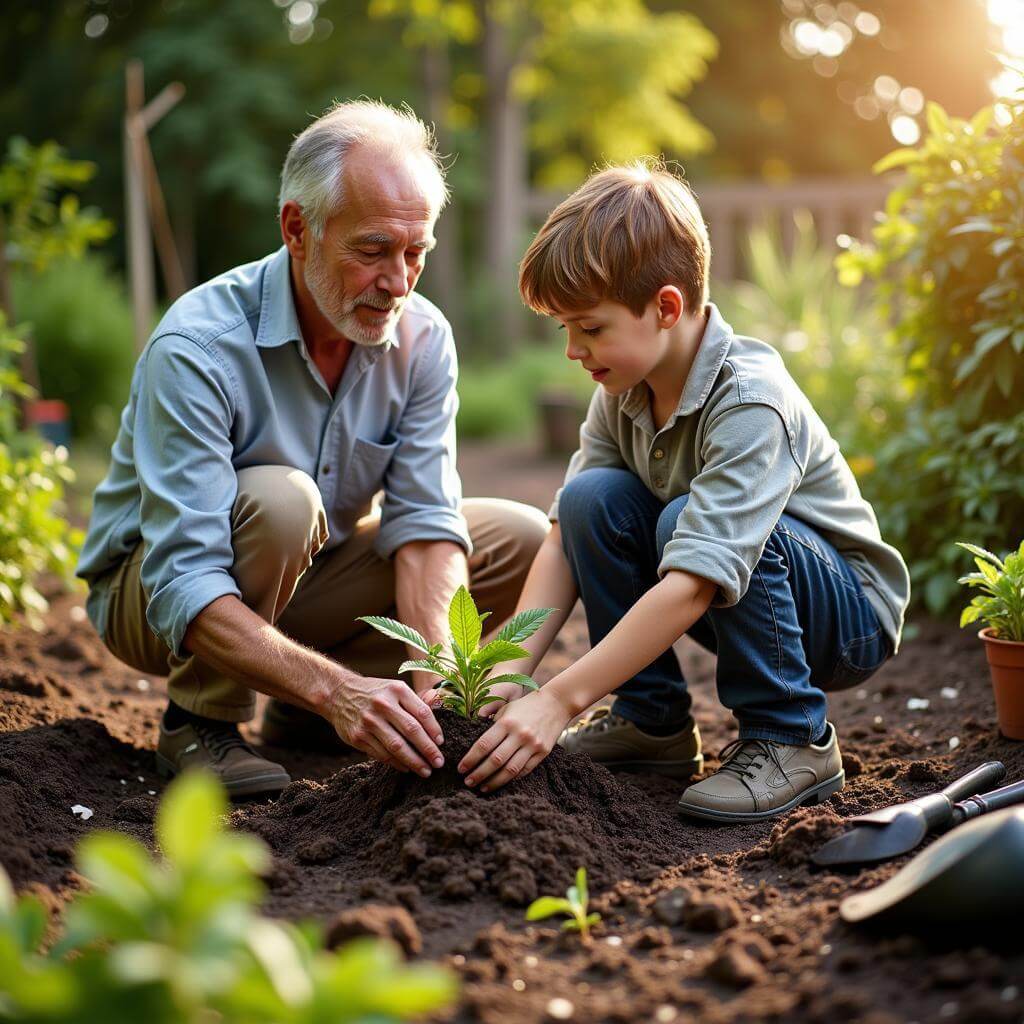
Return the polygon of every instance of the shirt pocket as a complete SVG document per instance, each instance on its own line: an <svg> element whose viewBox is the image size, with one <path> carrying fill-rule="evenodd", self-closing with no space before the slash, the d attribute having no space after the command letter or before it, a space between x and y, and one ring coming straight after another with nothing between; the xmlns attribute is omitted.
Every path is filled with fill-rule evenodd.
<svg viewBox="0 0 1024 1024"><path fill-rule="evenodd" d="M369 503L377 492L383 487L385 474L400 442L381 443L358 437L354 443L352 455L346 475L339 483L339 488L346 504L361 507Z"/></svg>

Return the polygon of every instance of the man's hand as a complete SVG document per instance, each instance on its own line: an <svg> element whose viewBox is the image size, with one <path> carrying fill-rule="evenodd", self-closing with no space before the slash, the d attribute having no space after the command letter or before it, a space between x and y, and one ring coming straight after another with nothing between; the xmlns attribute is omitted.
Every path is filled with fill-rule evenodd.
<svg viewBox="0 0 1024 1024"><path fill-rule="evenodd" d="M329 705L324 714L347 743L378 760L403 770L411 769L426 777L430 775L431 767L438 768L445 763L438 746L443 742L443 734L429 706L402 681L371 677L349 676L342 685L335 687Z"/></svg>
<svg viewBox="0 0 1024 1024"><path fill-rule="evenodd" d="M490 792L502 786L514 778L524 776L534 769L553 748L572 716L566 707L543 687L540 691L531 692L506 707L505 711L474 745L459 764L459 771L467 774L466 783L471 786L480 783L482 792Z"/></svg>

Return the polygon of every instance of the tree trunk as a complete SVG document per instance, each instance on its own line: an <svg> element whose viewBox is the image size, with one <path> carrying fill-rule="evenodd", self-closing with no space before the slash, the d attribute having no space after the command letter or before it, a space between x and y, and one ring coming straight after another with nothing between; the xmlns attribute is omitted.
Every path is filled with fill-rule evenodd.
<svg viewBox="0 0 1024 1024"><path fill-rule="evenodd" d="M452 326L456 340L462 339L465 328L463 312L463 283L466 274L460 272L462 265L460 242L460 210L459 197L453 193L449 204L438 220L436 228L437 247L427 258L423 279L424 290L430 292ZM421 73L427 108L427 116L435 127L438 149L442 156L450 156L452 141L447 119L447 106L450 89L450 65L447 43L426 43L421 51Z"/></svg>
<svg viewBox="0 0 1024 1024"><path fill-rule="evenodd" d="M522 312L517 290L517 269L523 224L528 167L525 134L525 112L520 101L512 94L510 86L516 59L508 25L494 15L491 0L482 0L483 51L486 97L485 107L486 131L490 163L488 176L489 194L486 198L485 229L485 257L499 338L506 346L519 340Z"/></svg>

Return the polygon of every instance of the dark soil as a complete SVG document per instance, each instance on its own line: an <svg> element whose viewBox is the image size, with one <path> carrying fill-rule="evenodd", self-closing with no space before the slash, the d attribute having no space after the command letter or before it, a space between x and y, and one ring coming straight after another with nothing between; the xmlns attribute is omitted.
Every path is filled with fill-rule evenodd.
<svg viewBox="0 0 1024 1024"><path fill-rule="evenodd" d="M1024 746L999 737L983 651L971 632L924 618L914 622L900 655L865 685L830 701L847 768L847 786L824 805L757 825L724 828L683 822L673 812L682 784L646 775L612 775L584 758L557 751L532 774L487 797L466 789L453 769L480 727L444 717L446 768L426 780L341 756L265 748L298 778L279 799L236 808L232 824L264 837L274 854L266 901L269 914L323 920L335 944L357 934L389 935L410 954L443 960L461 974L462 997L450 1020L500 1022L840 1021L893 1022L1024 1020L1024 954L995 934L881 935L844 926L835 911L842 896L885 880L906 860L845 873L812 868L806 855L856 813L935 790L985 759L1003 760L1010 780L1024 777ZM18 889L36 891L55 915L82 883L71 862L75 843L93 828L116 828L149 842L160 790L151 753L164 696L163 681L141 677L108 655L83 617L80 597L56 599L44 635L16 627L0 634L0 859ZM496 461L493 448L463 451L467 492L526 497L544 508L561 468L538 463L526 449L510 449ZM586 865L601 922L589 947L550 924L526 925L522 908L539 893L561 894L579 864ZM734 723L715 698L713 657L685 638L678 649L709 755L734 737ZM578 609L538 675L545 680L587 648ZM502 465L501 487L485 479L484 467ZM76 803L95 811L87 822L71 814ZM927 698L928 708L908 707L909 698Z"/></svg>

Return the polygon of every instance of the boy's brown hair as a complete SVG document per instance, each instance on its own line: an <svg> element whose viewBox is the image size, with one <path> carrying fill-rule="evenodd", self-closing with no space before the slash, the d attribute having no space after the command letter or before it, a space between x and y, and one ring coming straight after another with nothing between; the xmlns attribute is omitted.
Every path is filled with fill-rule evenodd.
<svg viewBox="0 0 1024 1024"><path fill-rule="evenodd" d="M529 247L520 265L519 291L529 308L548 315L589 308L604 300L618 301L639 317L661 286L674 285L683 293L689 315L700 312L706 302L710 252L708 236L700 209L688 185L661 161L645 160L622 166L611 166L594 174L551 213Z"/></svg>

